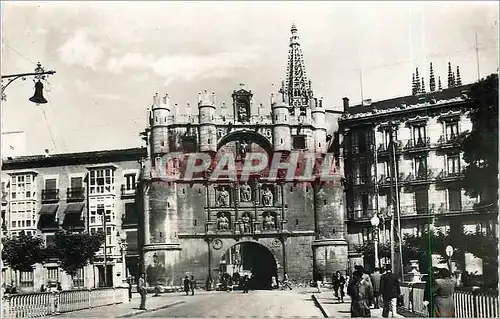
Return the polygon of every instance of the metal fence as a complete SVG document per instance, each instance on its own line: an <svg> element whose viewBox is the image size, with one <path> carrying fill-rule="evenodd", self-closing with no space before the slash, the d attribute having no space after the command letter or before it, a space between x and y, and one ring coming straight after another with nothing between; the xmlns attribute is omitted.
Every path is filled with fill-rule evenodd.
<svg viewBox="0 0 500 319"><path fill-rule="evenodd" d="M455 307L455 317L462 318L496 318L500 317L499 297L498 292L494 291L484 292L486 291L459 289L454 292L453 296ZM412 286L407 283L403 283L401 286L401 293L404 298L404 305L402 309L416 316L423 317L428 317L428 309L423 305L424 295L425 283L414 283Z"/></svg>
<svg viewBox="0 0 500 319"><path fill-rule="evenodd" d="M3 314L3 318L29 318L44 317L58 314L68 312L128 302L128 292L127 288L117 288L82 289L57 292L34 293L13 295L8 295L4 297L2 310Z"/></svg>

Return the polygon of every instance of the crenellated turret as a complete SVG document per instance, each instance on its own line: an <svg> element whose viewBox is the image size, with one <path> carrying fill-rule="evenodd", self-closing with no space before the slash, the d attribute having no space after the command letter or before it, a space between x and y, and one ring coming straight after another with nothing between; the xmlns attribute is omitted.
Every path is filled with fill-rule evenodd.
<svg viewBox="0 0 500 319"><path fill-rule="evenodd" d="M316 153L325 154L327 150L327 144L326 140L327 136L326 117L326 112L323 106L323 100L320 98L314 98L310 100L310 106L312 117L313 123L315 128L314 130L315 146L314 148Z"/></svg>
<svg viewBox="0 0 500 319"><path fill-rule="evenodd" d="M204 89L203 93L199 93L198 105L199 113L199 127L200 129L199 134L200 152L217 152L217 141L215 121L215 115L216 107L215 94L213 91L211 94Z"/></svg>
<svg viewBox="0 0 500 319"><path fill-rule="evenodd" d="M169 152L168 137L168 120L170 116L170 99L168 95L166 95L162 98L160 98L157 92L153 98L152 112L151 115L151 144L153 156L154 157L165 154Z"/></svg>
<svg viewBox="0 0 500 319"><path fill-rule="evenodd" d="M291 151L291 138L289 106L286 101L286 96L284 91L280 89L280 92L277 96L273 95L271 97L272 119L273 123L273 143L274 151Z"/></svg>

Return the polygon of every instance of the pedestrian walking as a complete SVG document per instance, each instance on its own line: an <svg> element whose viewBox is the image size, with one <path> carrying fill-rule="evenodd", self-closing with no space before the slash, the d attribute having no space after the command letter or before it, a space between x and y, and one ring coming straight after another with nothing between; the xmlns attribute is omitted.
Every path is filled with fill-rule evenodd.
<svg viewBox="0 0 500 319"><path fill-rule="evenodd" d="M138 284L138 290L140 294L141 298L141 301L139 309L142 310L146 310L146 296L147 292L146 287L145 275L146 274L142 273L139 279Z"/></svg>
<svg viewBox="0 0 500 319"><path fill-rule="evenodd" d="M190 287L190 281L188 275L186 275L184 279L184 283L183 281L184 287L184 291L186 295L189 295Z"/></svg>
<svg viewBox="0 0 500 319"><path fill-rule="evenodd" d="M283 284L284 287L288 287L290 291L291 290L292 290L291 284L290 284L288 275L286 274L288 273L284 273Z"/></svg>
<svg viewBox="0 0 500 319"><path fill-rule="evenodd" d="M190 278L190 284L189 282L190 287L191 295L194 295L195 280L193 275L191 275Z"/></svg>
<svg viewBox="0 0 500 319"><path fill-rule="evenodd" d="M380 291L383 297L383 309L382 316L386 319L391 311L392 317L397 313L397 299L400 294L400 287L398 279L394 273L392 273L392 269L390 265L386 265L386 272L381 276L380 283Z"/></svg>
<svg viewBox="0 0 500 319"><path fill-rule="evenodd" d="M374 303L374 309L379 309L380 289L380 281L382 274L381 276L380 269L376 267L373 274L371 274L371 281L373 286L374 296L374 300L373 305Z"/></svg>
<svg viewBox="0 0 500 319"><path fill-rule="evenodd" d="M453 295L456 285L456 279L451 277L451 274L449 270L445 268L439 270L438 278L436 278L434 288L433 286L434 298L433 317L455 317L455 308L454 304Z"/></svg>
<svg viewBox="0 0 500 319"><path fill-rule="evenodd" d="M348 294L351 298L351 306L350 310L352 318L359 317L371 317L370 307L370 303L373 297L373 288L367 277L363 277L363 273L356 269L353 273L351 282L348 285Z"/></svg>
<svg viewBox="0 0 500 319"><path fill-rule="evenodd" d="M278 285L277 286L277 281L275 276L272 276L271 279L271 287L272 289L276 289Z"/></svg>
<svg viewBox="0 0 500 319"><path fill-rule="evenodd" d="M248 275L244 275L243 280L242 278L243 286L243 293L248 293L249 280Z"/></svg>
<svg viewBox="0 0 500 319"><path fill-rule="evenodd" d="M335 294L336 299L337 297L338 302L342 302L343 303L345 280L345 278L341 275L340 271L337 271L332 278L332 284Z"/></svg>

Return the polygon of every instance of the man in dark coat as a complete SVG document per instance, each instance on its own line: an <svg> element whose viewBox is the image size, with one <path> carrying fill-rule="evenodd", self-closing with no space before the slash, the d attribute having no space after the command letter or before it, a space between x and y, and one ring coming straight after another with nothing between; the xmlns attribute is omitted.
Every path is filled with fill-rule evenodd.
<svg viewBox="0 0 500 319"><path fill-rule="evenodd" d="M145 275L146 274L142 273L140 279L139 277L138 286L138 290L140 294L141 298L141 301L139 309L142 310L146 310L145 303L146 305L146 292L147 294L146 286Z"/></svg>
<svg viewBox="0 0 500 319"><path fill-rule="evenodd" d="M374 309L378 309L379 307L380 288L380 284L381 276L378 266L374 269L374 273L370 275L372 283L374 292Z"/></svg>
<svg viewBox="0 0 500 319"><path fill-rule="evenodd" d="M184 290L186 295L189 295L190 287L190 281L188 276L186 275L184 279L184 283L183 281L184 286Z"/></svg>
<svg viewBox="0 0 500 319"><path fill-rule="evenodd" d="M390 310L392 313L392 318L397 312L396 308L397 306L397 298L400 294L400 287L398 279L394 273L392 273L392 269L390 265L386 265L386 273L381 276L380 283L380 292L383 297L383 306L384 304L382 315L386 319L388 316Z"/></svg>
<svg viewBox="0 0 500 319"><path fill-rule="evenodd" d="M243 293L248 293L249 280L248 275L244 275L242 279L243 291Z"/></svg>
<svg viewBox="0 0 500 319"><path fill-rule="evenodd" d="M193 275L191 275L190 278L189 283L191 294L194 295L195 280Z"/></svg>

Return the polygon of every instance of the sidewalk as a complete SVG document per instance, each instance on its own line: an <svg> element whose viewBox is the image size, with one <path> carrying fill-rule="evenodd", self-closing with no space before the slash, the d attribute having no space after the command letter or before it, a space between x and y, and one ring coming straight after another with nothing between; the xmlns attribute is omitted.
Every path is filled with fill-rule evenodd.
<svg viewBox="0 0 500 319"><path fill-rule="evenodd" d="M146 305L147 310L139 310L140 300L140 294L134 293L131 302L107 306L64 313L50 318L69 318L84 317L107 318L125 318L130 317L147 312L150 312L175 306L176 305L184 303L187 296L182 293L166 293L154 298L154 294L147 294ZM198 294L203 292L199 291Z"/></svg>
<svg viewBox="0 0 500 319"><path fill-rule="evenodd" d="M350 303L351 301L349 296L344 296L344 304L337 301L332 290L322 289L321 293L313 292L313 298L322 312L325 317L330 318L350 318ZM371 318L382 318L382 308L376 309L371 308ZM395 314L393 318L403 318L405 317L399 314Z"/></svg>

